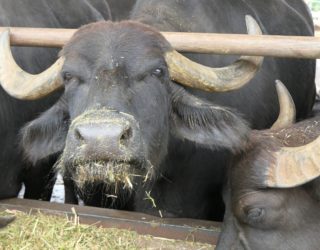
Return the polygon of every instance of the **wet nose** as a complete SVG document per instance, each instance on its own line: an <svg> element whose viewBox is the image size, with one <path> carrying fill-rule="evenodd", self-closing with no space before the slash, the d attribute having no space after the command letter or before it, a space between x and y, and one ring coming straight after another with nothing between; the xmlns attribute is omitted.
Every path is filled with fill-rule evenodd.
<svg viewBox="0 0 320 250"><path fill-rule="evenodd" d="M135 141L133 127L129 121L113 121L109 122L96 123L84 124L80 124L75 127L74 132L74 138L79 146L85 146L86 150L100 158L106 157L110 157L122 155L131 148Z"/></svg>
<svg viewBox="0 0 320 250"><path fill-rule="evenodd" d="M94 125L85 125L75 128L75 138L79 141L87 144L94 143L118 143L120 147L120 145L127 145L132 137L132 130L131 126L124 124L96 124Z"/></svg>

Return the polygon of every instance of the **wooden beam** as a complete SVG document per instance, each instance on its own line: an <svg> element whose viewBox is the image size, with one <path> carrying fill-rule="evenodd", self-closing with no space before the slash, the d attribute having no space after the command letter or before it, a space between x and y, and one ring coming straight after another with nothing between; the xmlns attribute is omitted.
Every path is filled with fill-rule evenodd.
<svg viewBox="0 0 320 250"><path fill-rule="evenodd" d="M256 36L241 34L224 34L202 33L189 33L163 32L164 37L169 41L176 50L183 52L210 53L225 55L245 55L268 56L276 57L299 58L313 59L320 58L320 37L286 36L276 36L268 35ZM35 28L15 28L10 28L11 36L11 44L15 46L29 46L52 47L62 47L71 37L75 33L76 29L57 29ZM7 28L0 27L0 32Z"/></svg>
<svg viewBox="0 0 320 250"><path fill-rule="evenodd" d="M80 223L105 227L108 228L115 228L133 230L140 234L152 235L156 237L160 237L178 240L189 240L216 245L220 232L221 223L217 222L191 219L175 218L160 218L145 214L133 212L102 208L53 203L41 201L22 199L9 199L0 201L0 211L5 209L22 211L28 213L40 211L40 212L51 215L74 216L72 212L73 207L79 218Z"/></svg>

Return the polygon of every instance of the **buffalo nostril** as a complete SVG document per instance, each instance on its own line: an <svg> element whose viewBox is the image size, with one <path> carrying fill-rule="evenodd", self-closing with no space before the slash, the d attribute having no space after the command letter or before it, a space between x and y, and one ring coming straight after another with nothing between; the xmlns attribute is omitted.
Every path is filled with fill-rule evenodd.
<svg viewBox="0 0 320 250"><path fill-rule="evenodd" d="M120 144L123 145L127 145L131 138L133 134L132 129L133 128L129 127L125 129L124 129L121 135L120 140Z"/></svg>

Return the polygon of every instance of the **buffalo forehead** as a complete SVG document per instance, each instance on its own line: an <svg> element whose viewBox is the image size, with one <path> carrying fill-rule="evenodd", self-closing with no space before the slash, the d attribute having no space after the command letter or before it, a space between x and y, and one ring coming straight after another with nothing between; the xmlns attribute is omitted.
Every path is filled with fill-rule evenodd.
<svg viewBox="0 0 320 250"><path fill-rule="evenodd" d="M163 59L163 54L170 49L170 45L166 41L159 33L148 26L135 22L126 22L115 23L109 22L99 22L87 25L82 28L78 31L64 48L61 54L67 58L71 57L75 58L75 55L85 58L93 68L105 68L109 70L125 66L126 70L136 72L142 66L147 64L160 58Z"/></svg>
<svg viewBox="0 0 320 250"><path fill-rule="evenodd" d="M248 190L256 190L266 188L265 183L265 179L268 172L268 168L269 164L275 160L272 153L278 149L278 141L274 137L270 137L270 134L264 135L262 132L258 135L254 134L255 130L250 137L250 142L246 149L238 156L234 157L232 165L230 174L232 189L234 190L235 196L240 196L244 193L248 192Z"/></svg>
<svg viewBox="0 0 320 250"><path fill-rule="evenodd" d="M235 181L235 184L239 186L242 185L246 188L250 187L254 189L264 187L265 185L265 178L267 178L269 165L275 160L274 152L278 151L282 147L297 147L305 145L316 139L320 133L320 128L319 124L320 120L320 116L312 118L296 123L289 127L274 131L270 130L262 131L253 131L250 140L250 145L242 154L242 156L237 158L236 163L233 167L232 172L232 177ZM240 180L246 179L244 183ZM245 178L245 176L250 176L250 178Z"/></svg>

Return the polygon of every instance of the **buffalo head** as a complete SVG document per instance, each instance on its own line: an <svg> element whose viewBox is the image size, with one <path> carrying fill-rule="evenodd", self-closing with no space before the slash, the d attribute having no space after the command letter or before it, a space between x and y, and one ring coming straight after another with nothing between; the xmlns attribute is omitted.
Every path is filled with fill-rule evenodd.
<svg viewBox="0 0 320 250"><path fill-rule="evenodd" d="M58 165L65 175L71 178L81 191L98 186L110 197L121 197L124 205L133 192L151 183L161 175L162 167L165 163L169 142L173 137L211 147L224 147L236 152L247 138L247 124L240 118L227 108L214 105L192 95L176 82L189 86L209 90L226 91L241 87L251 79L261 63L262 57L242 57L231 66L218 69L211 68L192 62L174 50L161 34L150 27L136 22L127 21L118 23L106 22L95 23L82 27L62 50L58 61L49 71L42 73L36 80L16 66L8 52L6 52L6 62L13 62L8 67L7 64L0 65L1 81L3 87L10 93L20 98L32 99L49 93L58 86L64 86L64 94L54 106L35 120L26 125L22 132L22 146L28 159L34 162L56 153L62 153ZM249 32L259 30L248 16ZM7 37L2 36L2 47L8 49ZM8 70L15 73L5 74ZM23 84L27 84L28 92Z"/></svg>
<svg viewBox="0 0 320 250"><path fill-rule="evenodd" d="M246 250L253 249L269 250L274 249L317 249L319 244L320 222L320 195L319 191L320 161L320 137L319 116L292 125L279 122L271 130L261 131L252 131L247 145L243 151L235 156L229 169L228 182L225 192L224 198L226 205L226 211L223 228L217 249L242 249ZM292 116L288 121L292 121Z"/></svg>

